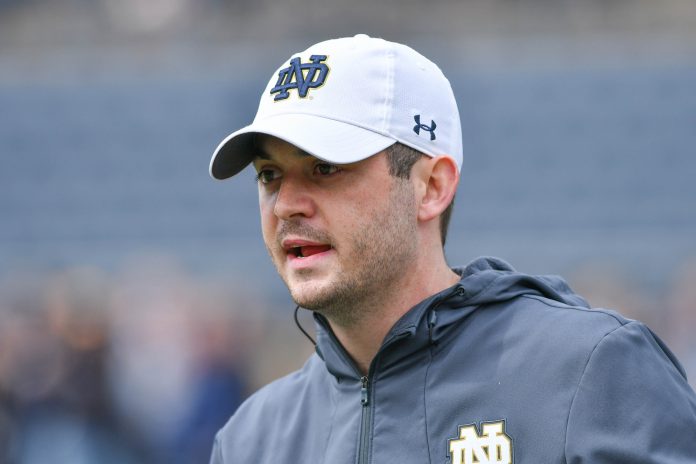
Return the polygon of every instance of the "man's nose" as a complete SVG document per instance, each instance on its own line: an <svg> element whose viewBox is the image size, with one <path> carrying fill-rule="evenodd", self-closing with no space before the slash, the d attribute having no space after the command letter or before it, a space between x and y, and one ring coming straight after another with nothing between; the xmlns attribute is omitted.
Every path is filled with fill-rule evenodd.
<svg viewBox="0 0 696 464"><path fill-rule="evenodd" d="M285 175L281 181L274 208L274 214L279 218L286 220L299 216L310 217L314 214L316 206L311 193L311 186L297 176Z"/></svg>

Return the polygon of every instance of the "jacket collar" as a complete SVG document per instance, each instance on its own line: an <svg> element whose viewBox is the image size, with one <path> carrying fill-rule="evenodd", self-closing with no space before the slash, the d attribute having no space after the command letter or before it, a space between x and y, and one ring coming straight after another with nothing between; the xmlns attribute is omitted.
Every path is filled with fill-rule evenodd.
<svg viewBox="0 0 696 464"><path fill-rule="evenodd" d="M418 351L426 348L437 341L432 338L437 336L436 328L439 324L437 313L440 308L452 309L461 306L467 298L461 282L425 299L413 307L398 320L387 334L370 368L370 374L374 373L375 369L383 369L394 365ZM317 335L316 352L324 361L329 372L339 379L344 378L358 380L361 376L354 362L337 339L325 317L314 312ZM465 317L475 308L462 308L458 313L458 318Z"/></svg>

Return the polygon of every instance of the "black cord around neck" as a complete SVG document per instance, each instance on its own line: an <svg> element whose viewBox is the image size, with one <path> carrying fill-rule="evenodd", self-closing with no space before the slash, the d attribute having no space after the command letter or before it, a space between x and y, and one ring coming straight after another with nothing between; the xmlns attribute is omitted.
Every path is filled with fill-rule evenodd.
<svg viewBox="0 0 696 464"><path fill-rule="evenodd" d="M299 329L310 341L314 346L316 346L316 342L301 325L298 318L298 312L300 307L301 306L297 305L294 311L294 320L296 324Z"/></svg>

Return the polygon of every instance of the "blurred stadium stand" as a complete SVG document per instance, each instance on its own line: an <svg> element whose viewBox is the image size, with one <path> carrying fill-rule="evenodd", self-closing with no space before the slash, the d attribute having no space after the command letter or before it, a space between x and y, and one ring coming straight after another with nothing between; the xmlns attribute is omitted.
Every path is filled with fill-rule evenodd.
<svg viewBox="0 0 696 464"><path fill-rule="evenodd" d="M561 272L591 259L617 262L646 284L663 285L675 263L696 253L696 183L692 182L696 168L696 66L574 70L511 70L475 72L448 61L449 74L458 95L465 141L464 167L448 252L459 263L480 254L506 255L516 266L538 272ZM0 273L27 264L56 267L85 263L112 268L127 255L150 250L177 256L196 271L242 271L252 281L271 279L273 292L285 293L270 267L260 240L252 173L226 183L213 182L206 173L210 153L227 132L249 122L268 73L246 74L241 82L202 72L199 76L183 79L165 75L113 80L27 83L18 82L0 87L2 168L0 172L0 214L5 218L0 234Z"/></svg>

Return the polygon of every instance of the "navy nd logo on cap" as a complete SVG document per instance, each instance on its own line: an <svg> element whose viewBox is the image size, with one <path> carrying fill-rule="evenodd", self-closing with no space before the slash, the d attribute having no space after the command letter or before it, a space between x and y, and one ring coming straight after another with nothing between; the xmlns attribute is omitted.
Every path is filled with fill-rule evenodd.
<svg viewBox="0 0 696 464"><path fill-rule="evenodd" d="M214 152L210 165L210 174L217 179L224 179L235 175L250 163L255 155L253 144L254 134L268 134L284 140L316 157L337 165L359 161L379 152L398 141L432 157L446 155L453 157L461 170L462 144L460 118L450 83L434 63L407 46L360 34L354 37L323 41L291 57L271 77L261 98L256 116L251 124L231 134L222 141Z"/></svg>
<svg viewBox="0 0 696 464"><path fill-rule="evenodd" d="M316 88L323 85L330 69L323 61L327 59L326 55L312 55L310 58L310 63L301 63L300 58L293 58L290 62L290 66L279 71L276 85L271 89L270 93L275 95L274 100L278 101L289 97L289 90L296 89L299 97L305 98L310 88Z"/></svg>

